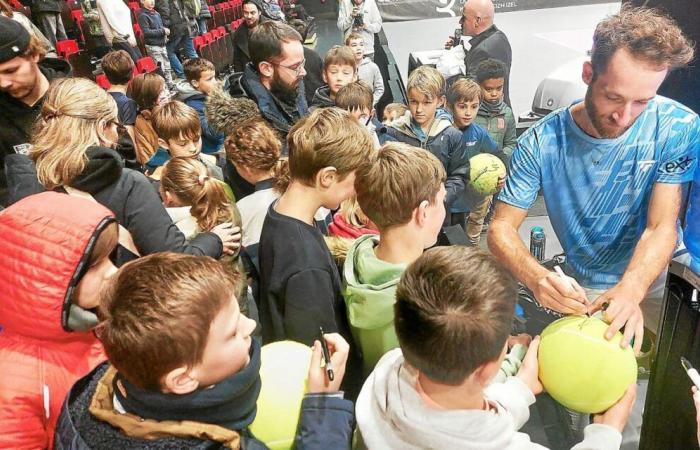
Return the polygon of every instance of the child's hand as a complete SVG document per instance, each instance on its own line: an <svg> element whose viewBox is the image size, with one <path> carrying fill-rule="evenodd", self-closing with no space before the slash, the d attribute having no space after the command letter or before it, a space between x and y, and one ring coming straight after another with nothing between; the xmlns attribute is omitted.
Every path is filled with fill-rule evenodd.
<svg viewBox="0 0 700 450"><path fill-rule="evenodd" d="M334 380L330 382L325 367L321 367L323 359L323 353L321 344L317 339L312 348L312 355L308 375L308 393L325 393L338 392L344 376L346 364L349 352L349 345L342 336L336 333L323 334L328 347L332 367L334 374Z"/></svg>
<svg viewBox="0 0 700 450"><path fill-rule="evenodd" d="M234 254L236 250L240 247L241 235L241 231L239 227L233 227L233 223L227 222L218 225L211 229L211 232L218 236L221 240L223 245L223 252L229 255Z"/></svg>
<svg viewBox="0 0 700 450"><path fill-rule="evenodd" d="M506 179L504 175L503 177L499 177L497 181L496 190L499 191L505 186L505 183Z"/></svg>
<svg viewBox="0 0 700 450"><path fill-rule="evenodd" d="M696 410L697 435L698 442L700 445L700 392L697 387L693 386L692 388L693 398Z"/></svg>
<svg viewBox="0 0 700 450"><path fill-rule="evenodd" d="M529 346L532 340L531 336L525 333L522 333L515 336L512 335L508 337L508 347L509 349L518 344L525 346Z"/></svg>
<svg viewBox="0 0 700 450"><path fill-rule="evenodd" d="M594 415L593 423L595 423L608 425L616 429L621 433L628 419L635 401L637 388L636 383L632 383L627 390L621 399L604 413Z"/></svg>
<svg viewBox="0 0 700 450"><path fill-rule="evenodd" d="M166 36L169 36L170 35L170 31L169 28L165 27L164 26L164 31Z"/></svg>
<svg viewBox="0 0 700 450"><path fill-rule="evenodd" d="M521 367L516 376L522 380L535 395L537 395L543 392L543 387L538 377L538 350L540 342L540 337L536 336L531 342L522 363Z"/></svg>

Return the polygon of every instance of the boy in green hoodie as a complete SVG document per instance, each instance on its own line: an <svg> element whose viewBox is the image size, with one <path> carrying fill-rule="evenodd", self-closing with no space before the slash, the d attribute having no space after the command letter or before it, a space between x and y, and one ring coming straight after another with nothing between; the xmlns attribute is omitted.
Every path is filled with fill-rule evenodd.
<svg viewBox="0 0 700 450"><path fill-rule="evenodd" d="M380 357L388 350L399 346L394 329L394 315L395 289L401 275L407 266L421 255L425 249L435 244L445 216L444 198L446 174L441 162L429 152L403 143L391 142L382 147L375 163L356 172L355 187L359 204L364 212L379 228L380 236L368 235L358 238L349 249L343 268L343 292L353 336L363 354L363 366L365 375L369 374Z"/></svg>
<svg viewBox="0 0 700 450"><path fill-rule="evenodd" d="M468 181L469 171L469 163L461 132L452 125L451 115L443 109L445 98L445 79L437 69L429 66L421 66L414 70L409 77L407 86L409 114L400 117L381 129L378 135L380 143L391 141L398 141L428 150L440 160L446 170L447 176L445 183L446 194L445 205L449 208L456 199L461 196Z"/></svg>
<svg viewBox="0 0 700 450"><path fill-rule="evenodd" d="M477 66L476 77L482 93L481 100L475 123L485 129L503 152L510 158L517 142L516 131L516 124L512 110L503 100L503 90L506 74L506 67L502 62L494 59L487 59Z"/></svg>

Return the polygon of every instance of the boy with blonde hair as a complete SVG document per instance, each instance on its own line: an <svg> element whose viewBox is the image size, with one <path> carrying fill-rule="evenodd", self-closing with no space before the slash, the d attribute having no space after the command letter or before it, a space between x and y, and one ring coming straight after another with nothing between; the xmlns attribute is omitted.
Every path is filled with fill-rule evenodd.
<svg viewBox="0 0 700 450"><path fill-rule="evenodd" d="M346 38L345 43L353 52L356 61L358 74L358 80L363 82L372 89L373 97L372 106L376 105L384 93L384 82L380 71L377 65L368 57L364 56L364 37L358 33L353 32Z"/></svg>
<svg viewBox="0 0 700 450"><path fill-rule="evenodd" d="M121 268L101 297L99 335L109 359L75 384L64 403L56 435L57 448L69 448L79 443L85 448L101 449L204 448L267 448L247 430L256 416L256 405L261 387L261 344L252 335L257 323L241 313L235 293L240 292L246 281L241 272L229 270L212 258L170 253L157 253L139 259ZM314 341L308 376L308 393L303 397L295 443L298 448L312 449L331 448L349 449L353 423L352 403L344 399L338 390L343 377L349 346L338 334L326 334L326 338L335 375L334 380L328 380L321 365L322 351L319 341ZM296 415L298 411L284 411Z"/></svg>
<svg viewBox="0 0 700 450"><path fill-rule="evenodd" d="M348 46L334 46L325 55L322 73L323 80L326 84L318 88L315 93L310 106L312 109L335 106L335 101L336 95L341 88L357 79L357 66L353 52Z"/></svg>
<svg viewBox="0 0 700 450"><path fill-rule="evenodd" d="M444 199L446 174L441 162L428 151L398 142L390 142L381 147L375 162L358 171L355 181L358 202L364 213L379 229L381 235L365 235L356 239L348 251L343 270L343 294L347 307L348 317L356 342L363 354L363 365L365 375L370 373L376 363L385 352L398 346L393 322L396 285L406 267L423 253L424 249L435 244L445 217Z"/></svg>
<svg viewBox="0 0 700 450"><path fill-rule="evenodd" d="M337 267L320 231L314 227L314 215L319 208L337 209L342 201L354 195L355 172L366 164L371 164L376 154L370 136L350 114L337 108L320 108L294 125L288 136L290 184L283 195L271 205L264 223L259 243L260 273L260 289L259 304L263 339L265 343L288 339L310 345L318 334L320 326L327 332L338 332L350 342L352 341L341 291L341 282ZM351 358L350 364L357 370L360 362Z"/></svg>
<svg viewBox="0 0 700 450"><path fill-rule="evenodd" d="M147 173L155 179L159 179L162 167L170 158L177 157L195 158L201 162L209 169L210 175L223 181L222 169L217 166L215 157L201 153L202 143L200 119L197 111L179 101L171 101L154 109L151 122L154 130L158 137L159 147L157 151L145 165L147 169Z"/></svg>
<svg viewBox="0 0 700 450"><path fill-rule="evenodd" d="M429 249L406 269L396 289L395 328L400 347L384 355L363 387L357 401L358 448L379 449L395 449L453 448L488 450L545 449L517 430L529 419L529 407L542 390L538 375L539 336L533 340L517 375L508 377L504 383L492 383L506 353L508 337L514 313L517 285L507 270L485 251L471 247L453 246ZM622 440L621 433L634 403L637 384L632 383L623 397L605 413L596 415L585 431L585 439L574 449L618 449Z"/></svg>
<svg viewBox="0 0 700 450"><path fill-rule="evenodd" d="M448 209L463 192L469 178L469 163L465 148L462 143L462 133L453 127L450 114L443 109L445 98L445 79L436 69L428 66L421 66L413 71L409 77L407 87L410 113L398 118L380 130L379 142L392 141L403 142L416 147L427 149L441 161L447 173L445 185L447 192L445 202Z"/></svg>
<svg viewBox="0 0 700 450"><path fill-rule="evenodd" d="M478 84L472 80L466 79L459 79L449 87L447 98L448 109L452 112L455 126L462 132L464 146L468 159L482 153L494 154L500 158L507 167L507 157L498 147L485 130L475 123L480 106L482 92ZM472 189L470 184L467 184L462 196L451 207L451 223L461 225L466 232L470 244L479 245L483 224L491 202L492 196L483 196ZM505 177L499 179L498 189L502 187L505 182Z"/></svg>

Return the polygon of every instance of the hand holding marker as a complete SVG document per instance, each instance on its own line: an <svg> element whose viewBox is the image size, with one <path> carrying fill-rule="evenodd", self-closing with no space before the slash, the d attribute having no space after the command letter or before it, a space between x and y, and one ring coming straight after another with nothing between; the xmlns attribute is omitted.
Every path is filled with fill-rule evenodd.
<svg viewBox="0 0 700 450"><path fill-rule="evenodd" d="M334 372L333 372L329 349L324 337L324 332L322 327L319 327L320 333L320 343L321 343L325 367L329 380L332 381L334 380Z"/></svg>

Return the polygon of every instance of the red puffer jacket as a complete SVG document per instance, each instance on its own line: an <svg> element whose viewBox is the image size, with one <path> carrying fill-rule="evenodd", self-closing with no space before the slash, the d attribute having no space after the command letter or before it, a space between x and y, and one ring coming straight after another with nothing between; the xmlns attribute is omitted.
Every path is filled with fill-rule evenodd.
<svg viewBox="0 0 700 450"><path fill-rule="evenodd" d="M94 237L114 220L113 214L103 206L85 199L53 192L46 192L26 198L0 213L0 317L0 440L3 448L22 449L52 448L54 429L66 394L74 382L89 372L106 358L103 348L92 332L67 332L68 315L73 291L85 271L95 241Z"/></svg>

